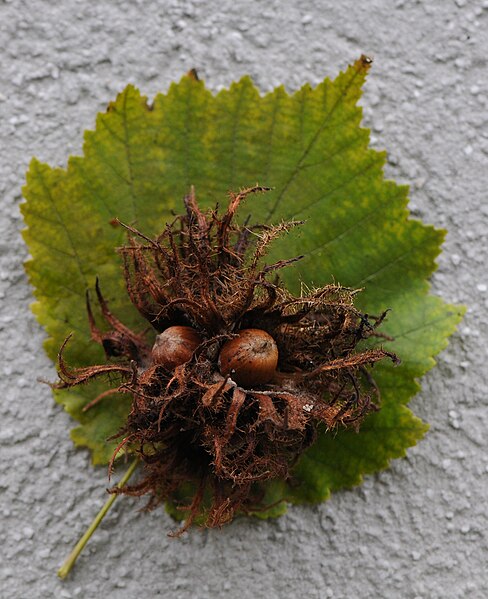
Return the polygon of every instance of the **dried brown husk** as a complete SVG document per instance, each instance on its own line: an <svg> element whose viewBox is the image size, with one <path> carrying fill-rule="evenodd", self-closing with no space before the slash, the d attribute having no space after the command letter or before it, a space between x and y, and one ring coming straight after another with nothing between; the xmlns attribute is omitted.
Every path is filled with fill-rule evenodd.
<svg viewBox="0 0 488 599"><path fill-rule="evenodd" d="M108 331L98 329L88 300L87 305L92 337L104 346L108 364L69 370L60 351L59 387L71 387L103 375L120 376L120 384L89 403L87 409L114 391L130 393L134 399L126 424L117 436L121 439L113 459L123 448L140 456L145 468L140 482L111 491L137 496L149 494L148 508L168 500L176 502L183 489L193 489L190 505L180 506L188 517L178 535L196 520L208 526L219 526L231 520L236 513L264 509L261 482L279 478L288 479L297 460L314 441L319 424L331 431L341 426L358 429L366 414L378 408L378 391L367 367L387 357L397 362L396 355L381 348L358 351L358 343L371 336L384 336L376 331L386 314L369 319L353 306L357 291L335 285L304 291L296 297L281 285L276 273L301 257L267 264L263 261L273 240L301 223L289 222L273 226L236 224L235 215L240 203L249 195L268 190L259 185L231 195L228 207L221 215L217 209L202 213L192 192L184 199L186 213L175 218L155 240L127 225L129 243L120 250L124 259L127 290L132 302L157 333L175 325L191 326L198 331L202 339L191 360L170 371L152 362L148 335L137 334L126 327L111 313L97 283L96 293ZM270 383L246 389L218 371L219 349L241 329L263 329L275 339L279 352L278 368Z"/></svg>

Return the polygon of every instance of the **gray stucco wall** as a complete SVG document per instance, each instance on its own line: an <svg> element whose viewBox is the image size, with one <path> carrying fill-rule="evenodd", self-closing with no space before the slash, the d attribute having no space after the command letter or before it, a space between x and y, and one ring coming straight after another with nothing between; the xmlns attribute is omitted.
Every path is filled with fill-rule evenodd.
<svg viewBox="0 0 488 599"><path fill-rule="evenodd" d="M1 383L0 468L0 596L12 598L110 598L163 597L188 599L235 598L482 598L486 596L488 458L487 447L488 205L488 2L463 0L278 1L222 0L106 2L82 1L3 0L0 4L0 379ZM149 98L194 65L214 90L249 72L263 92L282 82L292 91L305 81L316 83L326 75L333 76L363 52L376 58L363 98L366 125L371 126L374 146L389 150L388 176L410 184L412 214L450 231L433 282L433 291L448 300L468 304L467 317L411 405L413 410L433 425L426 439L389 470L368 478L362 487L335 495L328 503L317 507L293 507L283 519L266 522L242 520L220 531L195 532L176 542L165 536L171 522L163 511L140 515L136 501L119 499L66 582L59 582L54 573L105 498L106 471L92 469L87 452L74 450L68 435L70 420L53 402L48 387L37 384L36 377L53 378L54 370L42 351L43 333L29 310L32 294L21 266L27 254L19 235L22 224L19 214L20 190L31 155L51 164L64 165L69 153L80 153L83 130L93 127L95 114L129 82L135 82Z"/></svg>

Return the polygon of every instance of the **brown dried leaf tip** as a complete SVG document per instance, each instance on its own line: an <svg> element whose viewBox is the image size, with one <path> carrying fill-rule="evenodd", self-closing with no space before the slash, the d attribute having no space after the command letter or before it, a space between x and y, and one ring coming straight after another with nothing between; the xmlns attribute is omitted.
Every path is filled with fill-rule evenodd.
<svg viewBox="0 0 488 599"><path fill-rule="evenodd" d="M96 290L103 317L111 330L102 333L97 327L88 300L88 313L93 339L102 344L110 364L68 370L60 351L60 387L71 387L102 375L120 376L120 385L92 401L87 408L113 391L132 393L133 401L117 452L124 446L143 458L145 475L139 483L111 491L131 495L149 494L149 509L163 501L192 494L190 505L181 506L188 516L180 533L196 520L207 526L218 526L230 521L238 511L247 513L264 508L261 481L290 477L291 467L314 440L319 423L331 430L339 426L357 429L365 415L376 408L371 397L378 392L366 367L386 357L398 361L395 355L382 349L355 351L358 342L372 335L382 336L375 331L385 315L370 320L353 306L355 291L332 284L294 296L280 284L275 273L299 258L268 264L263 263L270 242L301 222L289 222L274 226L237 224L234 217L240 204L250 194L268 190L257 186L232 194L226 212L200 210L193 191L184 199L186 214L177 217L155 240L128 226L129 244L122 248L128 294L134 305L158 333L153 348L144 336L132 332L112 315L97 285Z"/></svg>

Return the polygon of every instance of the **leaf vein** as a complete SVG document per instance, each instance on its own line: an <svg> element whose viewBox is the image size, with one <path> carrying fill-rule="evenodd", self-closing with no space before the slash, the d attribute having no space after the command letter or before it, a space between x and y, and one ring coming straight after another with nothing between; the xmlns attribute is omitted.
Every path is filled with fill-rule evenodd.
<svg viewBox="0 0 488 599"><path fill-rule="evenodd" d="M346 237L350 232L355 230L359 226L363 225L370 220L376 215L378 211L386 202L383 202L365 215L360 220L356 221L349 227L340 233L336 235L332 238L310 250L307 252L303 253L304 257L315 254L318 251L322 250L326 248L333 243ZM403 196L403 192L397 195L392 198L388 197L387 200L389 202L393 202L399 198Z"/></svg>
<svg viewBox="0 0 488 599"><path fill-rule="evenodd" d="M129 136L127 120L127 93L124 94L123 104L122 119L124 131L124 144L129 174L129 179L128 183L132 201L133 217L133 221L137 223L137 199L134 190L134 177L130 145L129 142Z"/></svg>
<svg viewBox="0 0 488 599"><path fill-rule="evenodd" d="M74 256L73 257L83 280L86 286L86 277L82 265L81 260L73 240L67 227L59 211L49 188L40 169L37 169L37 173L42 187L44 191L46 197L50 202L52 206L57 217L59 223L65 234L69 244L73 251Z"/></svg>
<svg viewBox="0 0 488 599"><path fill-rule="evenodd" d="M335 111L349 91L360 71L357 69L329 111L325 116L320 126L315 133L303 152L290 176L285 183L268 213L266 221L269 222L278 208L283 198L289 187L299 172L302 164L309 154L325 128L328 121L333 115Z"/></svg>
<svg viewBox="0 0 488 599"><path fill-rule="evenodd" d="M297 216L308 210L334 193L347 187L357 179L361 177L370 171L374 167L378 165L378 157L375 157L375 159L366 165L366 166L355 173L343 183L327 191L322 195L318 198L314 200L307 205L301 208L294 216Z"/></svg>

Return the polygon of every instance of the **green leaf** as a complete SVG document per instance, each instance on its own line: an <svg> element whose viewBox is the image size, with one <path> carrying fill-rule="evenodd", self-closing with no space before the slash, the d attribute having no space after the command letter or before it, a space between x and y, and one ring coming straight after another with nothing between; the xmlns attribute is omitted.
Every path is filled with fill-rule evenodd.
<svg viewBox="0 0 488 599"><path fill-rule="evenodd" d="M436 363L433 357L445 347L464 311L429 294L428 278L433 271L444 233L409 217L406 187L384 179L385 154L369 149L369 130L360 127L362 113L357 104L370 63L363 57L332 81L327 79L315 88L306 85L291 95L282 86L262 97L248 77L213 95L195 78L184 77L150 105L134 86L128 86L97 120L95 130L86 132L83 156L70 158L66 169L52 168L33 159L27 176L22 209L28 228L23 232L33 258L26 265L37 299L33 309L49 335L45 350L54 361L64 337L75 332L67 350L67 362L81 366L101 362L102 350L90 340L84 296L98 276L113 313L130 326L141 329L146 326L128 300L117 249L124 241L124 231L113 224L116 217L149 235L158 234L173 211L180 211L182 198L194 184L200 204L207 207L224 202L228 191L258 183L274 187L271 193L248 200L241 211L242 219L250 213L254 222L276 222L297 217L307 222L274 245L270 260L305 255L296 266L283 271L286 284L297 292L302 282L315 287L335 281L347 286L365 288L359 297L362 309L373 314L392 309L383 330L396 339L390 346L402 359L402 365L377 364L374 375L382 394L382 409L368 418L359 432L322 433L297 465L290 485L275 480L267 485L265 503L275 506L257 515L264 517L283 513L285 505L280 499L298 502L323 500L334 490L360 483L363 475L381 470L421 438L428 428L405 406L419 388L417 380ZM94 385L56 393L56 399L81 424L71 434L76 444L91 448L95 464L107 463L115 445L105 439L119 429L129 409L128 397L113 396L84 414L82 407L102 389Z"/></svg>

